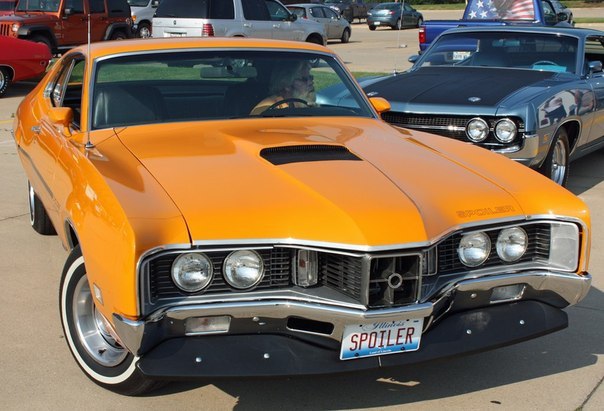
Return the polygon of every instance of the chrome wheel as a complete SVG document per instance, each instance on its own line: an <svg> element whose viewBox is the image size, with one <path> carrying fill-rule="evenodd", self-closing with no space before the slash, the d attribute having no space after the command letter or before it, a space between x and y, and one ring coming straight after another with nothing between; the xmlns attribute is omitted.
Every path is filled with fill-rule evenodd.
<svg viewBox="0 0 604 411"><path fill-rule="evenodd" d="M4 94L7 89L10 82L10 74L7 68L0 67L0 97Z"/></svg>
<svg viewBox="0 0 604 411"><path fill-rule="evenodd" d="M83 275L79 280L74 290L72 313L73 317L73 322L76 328L78 338L83 347L91 358L101 365L107 367L113 367L122 364L129 352L122 347L111 334L107 325L107 321L96 309L88 282L87 276Z"/></svg>
<svg viewBox="0 0 604 411"><path fill-rule="evenodd" d="M567 147L561 139L558 139L555 144L553 148L551 170L551 174L550 178L558 184L563 185L567 171L568 164L568 156Z"/></svg>
<svg viewBox="0 0 604 411"><path fill-rule="evenodd" d="M138 34L140 38L150 38L151 36L151 30L150 26L146 24L142 24L139 29Z"/></svg>
<svg viewBox="0 0 604 411"><path fill-rule="evenodd" d="M28 181L28 199L29 217L30 223L33 227L34 226L35 218L36 218L35 207L35 193L30 183Z"/></svg>

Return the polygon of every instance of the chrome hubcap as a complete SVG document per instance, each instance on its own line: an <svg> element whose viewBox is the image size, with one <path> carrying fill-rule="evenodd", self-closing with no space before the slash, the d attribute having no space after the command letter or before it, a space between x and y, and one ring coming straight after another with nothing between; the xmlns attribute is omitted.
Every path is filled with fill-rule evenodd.
<svg viewBox="0 0 604 411"><path fill-rule="evenodd" d="M149 28L147 27L142 27L140 30L139 34L141 38L149 38L151 34L151 32Z"/></svg>
<svg viewBox="0 0 604 411"><path fill-rule="evenodd" d="M557 140L555 145L554 150L552 157L551 178L554 181L559 184L562 184L566 173L567 165L567 160L566 149L561 140Z"/></svg>
<svg viewBox="0 0 604 411"><path fill-rule="evenodd" d="M118 365L123 362L128 353L112 336L106 325L106 321L96 309L86 275L79 280L74 292L73 307L73 318L78 338L83 347L94 360L103 366L108 367L113 367Z"/></svg>
<svg viewBox="0 0 604 411"><path fill-rule="evenodd" d="M28 183L28 202L29 212L30 224L33 225L35 220L35 212L34 205L35 197L35 193L30 183Z"/></svg>
<svg viewBox="0 0 604 411"><path fill-rule="evenodd" d="M0 89L2 89L4 85L7 80L6 75L5 77L4 71L0 70Z"/></svg>

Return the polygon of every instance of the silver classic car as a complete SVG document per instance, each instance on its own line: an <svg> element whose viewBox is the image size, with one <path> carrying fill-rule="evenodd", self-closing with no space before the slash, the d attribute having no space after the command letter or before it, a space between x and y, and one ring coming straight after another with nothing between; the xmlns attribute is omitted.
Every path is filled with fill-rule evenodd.
<svg viewBox="0 0 604 411"><path fill-rule="evenodd" d="M491 28L461 28L448 31L439 37L421 57L413 56L414 65L408 72L364 81L362 85L368 95L384 97L392 104L392 110L381 115L387 122L410 129L418 129L469 142L500 153L540 171L562 185L568 180L569 162L604 146L604 73L601 65L604 60L604 32L586 29L508 27Z"/></svg>

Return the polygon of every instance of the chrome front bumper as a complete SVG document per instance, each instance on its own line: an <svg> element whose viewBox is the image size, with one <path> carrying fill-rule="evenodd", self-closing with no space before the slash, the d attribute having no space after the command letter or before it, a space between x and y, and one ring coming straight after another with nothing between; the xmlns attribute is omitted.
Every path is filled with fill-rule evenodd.
<svg viewBox="0 0 604 411"><path fill-rule="evenodd" d="M245 331L231 330L221 335L239 334L251 331L256 334L285 332L290 335L297 335L318 337L336 344L340 344L345 325L356 323L388 322L408 318L424 318L425 330L438 326L439 320L454 312L496 306L510 301L491 301L492 290L497 287L519 284L525 285L525 292L516 301L529 300L538 301L557 308L562 308L577 303L587 295L591 282L591 275L579 276L573 273L556 273L544 271L533 271L520 274L493 275L462 280L445 288L433 301L389 309L366 310L335 305L315 300L310 296L308 301L293 300L274 296L266 300L173 306L162 308L143 320L133 321L116 314L113 315L113 324L120 341L128 350L137 355L143 355L153 347L169 338L183 337L186 319L194 317L228 316L233 320L247 320ZM297 318L308 321L331 325L329 333L293 328L286 325L289 318Z"/></svg>
<svg viewBox="0 0 604 411"><path fill-rule="evenodd" d="M537 134L533 134L524 136L522 147L514 147L498 150L492 150L495 152L503 155L524 165L535 168L541 165L549 150L549 142L544 138Z"/></svg>

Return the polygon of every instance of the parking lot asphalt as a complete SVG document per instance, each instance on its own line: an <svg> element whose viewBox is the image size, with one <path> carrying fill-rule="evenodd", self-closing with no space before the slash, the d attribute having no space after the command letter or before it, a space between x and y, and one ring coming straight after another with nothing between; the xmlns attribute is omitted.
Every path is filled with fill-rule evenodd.
<svg viewBox="0 0 604 411"><path fill-rule="evenodd" d="M427 363L410 367L349 374L308 377L247 379L223 379L173 383L149 396L138 398L123 397L97 387L85 377L71 357L63 337L58 310L58 289L63 264L67 254L56 237L42 237L30 229L27 210L26 179L19 162L11 135L12 115L22 98L33 87L30 82L15 85L0 102L0 271L3 280L0 307L0 402L5 410L48 410L71 409L105 410L226 409L255 410L373 409L420 410L604 410L604 187L604 149L592 154L572 164L568 188L586 202L592 211L592 248L590 270L593 277L592 289L585 300L567 310L570 324L565 330L517 345L475 355ZM351 44L329 44L354 71L387 72L406 58L404 54L417 49L417 30L392 31L387 29L369 32L364 24L354 24Z"/></svg>

